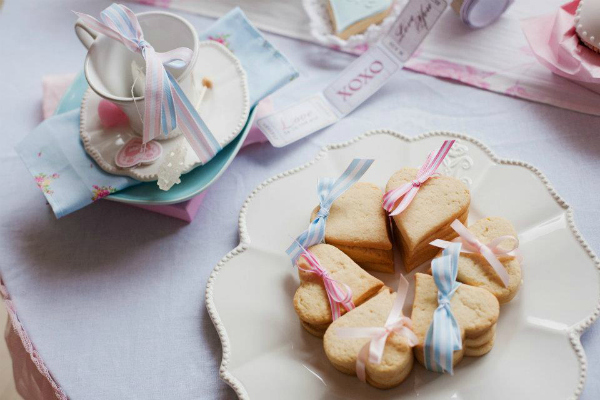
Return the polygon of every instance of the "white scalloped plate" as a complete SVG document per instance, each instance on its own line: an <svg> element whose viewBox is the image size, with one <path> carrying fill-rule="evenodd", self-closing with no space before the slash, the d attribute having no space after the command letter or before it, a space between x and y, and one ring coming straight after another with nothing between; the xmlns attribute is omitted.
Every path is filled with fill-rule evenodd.
<svg viewBox="0 0 600 400"><path fill-rule="evenodd" d="M499 159L486 147L474 139L458 134L435 132L411 139L390 131L371 131L349 142L327 147L310 163L267 180L251 194L242 207L239 224L241 244L218 263L208 281L206 295L207 308L222 341L223 357L220 375L236 392L241 399L285 398L290 399L455 399L561 399L578 397L583 387L586 371L585 353L580 343L580 335L597 318L600 311L599 261L575 228L571 209L556 193L540 171L526 163ZM317 202L316 183L319 176L338 176L354 157L372 157L376 160L362 180L376 183L383 187L393 172L404 166L416 166L447 137L459 139L440 171L455 176L470 185L472 197L470 220L493 215L505 216L512 221L519 232L524 259L522 288L514 300L502 307L494 349L482 358L466 358L457 366L454 376L441 375L427 371L417 363L408 379L395 389L378 390L334 369L324 355L321 340L305 332L301 327L292 306L292 297L300 282L285 253L291 235L296 235L307 227L309 214ZM376 275L393 288L397 286L397 276Z"/></svg>
<svg viewBox="0 0 600 400"><path fill-rule="evenodd" d="M223 45L214 41L202 41L199 46L199 56L192 74L193 82L199 91L203 77L209 77L213 83L213 88L208 90L197 110L204 120L221 146L225 147L239 134L246 123L249 115L249 96L246 73L238 59ZM138 136L128 125L107 129L102 126L97 111L101 98L89 88L82 99L81 111L80 134L85 150L97 163L102 169L112 174L129 176L140 181L156 181L162 158L152 163L129 168L119 168L115 162L115 156L125 143ZM159 139L163 149L163 157L181 145L188 146L183 174L202 164L199 159L177 127L166 139Z"/></svg>

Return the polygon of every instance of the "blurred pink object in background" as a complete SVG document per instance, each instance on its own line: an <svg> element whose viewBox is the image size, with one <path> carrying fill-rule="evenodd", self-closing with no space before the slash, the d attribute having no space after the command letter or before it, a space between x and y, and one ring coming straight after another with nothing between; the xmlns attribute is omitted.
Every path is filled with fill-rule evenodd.
<svg viewBox="0 0 600 400"><path fill-rule="evenodd" d="M43 95L42 104L43 118L46 119L53 115L63 95L75 78L75 74L64 74L60 75L48 75L43 77L42 81Z"/></svg>
<svg viewBox="0 0 600 400"><path fill-rule="evenodd" d="M113 103L107 100L102 99L98 106L98 113L101 123L104 128L112 128L117 126L124 125L128 123L128 118L126 114L118 107Z"/></svg>
<svg viewBox="0 0 600 400"><path fill-rule="evenodd" d="M556 13L527 19L522 22L522 28L529 44L535 56L540 63L556 74L572 80L593 84L600 84L600 55L582 44L575 31L574 20L579 0L575 0L562 6ZM593 90L599 90L592 87L596 85L584 85Z"/></svg>

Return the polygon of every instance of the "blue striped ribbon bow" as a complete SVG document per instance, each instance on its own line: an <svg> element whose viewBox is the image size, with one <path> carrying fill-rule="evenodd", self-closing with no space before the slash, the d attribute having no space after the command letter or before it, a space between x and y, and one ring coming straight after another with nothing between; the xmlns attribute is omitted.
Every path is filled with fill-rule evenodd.
<svg viewBox="0 0 600 400"><path fill-rule="evenodd" d="M443 252L443 256L432 260L432 272L438 291L438 306L434 313L432 322L427 332L424 344L424 353L425 367L429 370L436 372L453 374L453 352L462 349L462 341L459 326L452 312L450 301L454 293L460 285L456 280L458 269L458 261L462 243L451 243Z"/></svg>
<svg viewBox="0 0 600 400"><path fill-rule="evenodd" d="M107 36L124 44L128 50L142 54L146 62L145 103L143 131L143 143L149 142L162 134L166 135L178 126L203 164L212 159L221 147L207 126L182 90L174 77L165 69L164 64L178 69L184 67L190 62L193 55L192 50L184 47L175 49L164 53L159 53L146 41L136 15L128 8L119 4L113 4L101 12L101 22L89 15L75 12L89 27Z"/></svg>
<svg viewBox="0 0 600 400"><path fill-rule="evenodd" d="M335 200L340 196L364 175L374 161L373 159L354 159L340 177L336 181L332 178L322 178L318 180L318 195L320 208L316 217L310 224L307 230L300 234L292 244L286 251L294 264L303 252L303 248L309 248L324 241L325 233L326 221L329 215L330 208Z"/></svg>

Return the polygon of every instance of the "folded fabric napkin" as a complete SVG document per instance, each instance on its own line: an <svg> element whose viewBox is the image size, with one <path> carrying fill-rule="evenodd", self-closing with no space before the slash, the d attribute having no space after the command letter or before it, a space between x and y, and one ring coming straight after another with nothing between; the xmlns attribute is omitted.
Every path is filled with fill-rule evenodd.
<svg viewBox="0 0 600 400"><path fill-rule="evenodd" d="M48 118L16 146L16 150L24 162L58 218L62 217L112 193L140 183L134 179L105 173L85 152L79 136L79 108ZM251 106L255 105L262 99L280 88L299 75L287 59L266 40L257 29L253 27L240 9L236 8L217 21L207 30L200 35L200 40L215 40L225 45L237 56L247 73Z"/></svg>
<svg viewBox="0 0 600 400"><path fill-rule="evenodd" d="M57 75L51 75L43 77L43 85L42 108L45 120L55 114L60 114L70 110L78 108L82 96L87 88L87 83L82 73L78 75L71 74ZM152 205L130 204L133 206L190 222L194 219L207 192L206 190L192 198L180 203L164 205ZM248 132L241 148L256 143L263 143L269 141L256 124L255 122ZM275 110L271 95L258 102L255 111L255 121L270 114ZM114 121L115 115L108 117ZM116 113L123 113L117 108Z"/></svg>

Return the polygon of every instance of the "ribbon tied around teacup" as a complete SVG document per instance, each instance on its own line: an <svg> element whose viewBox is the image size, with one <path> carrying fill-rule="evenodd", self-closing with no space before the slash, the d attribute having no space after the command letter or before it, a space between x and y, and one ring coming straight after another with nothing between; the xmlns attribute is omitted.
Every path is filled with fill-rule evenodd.
<svg viewBox="0 0 600 400"><path fill-rule="evenodd" d="M317 188L320 208L315 219L310 224L307 230L301 233L290 246L286 251L294 264L303 252L303 248L308 248L324 241L326 223L332 203L362 177L374 161L373 159L354 159L340 177L336 180L329 178L322 178L318 180Z"/></svg>
<svg viewBox="0 0 600 400"><path fill-rule="evenodd" d="M304 272L314 274L322 279L330 305L332 316L332 320L334 321L341 316L341 307L344 307L347 312L355 308L355 306L352 300L352 291L349 286L334 279L329 275L328 271L322 267L312 252L303 248L303 253L300 254L307 262L310 268L303 268L298 262L297 268Z"/></svg>
<svg viewBox="0 0 600 400"><path fill-rule="evenodd" d="M457 219L451 223L451 227L460 235L451 242L438 239L431 242L430 244L443 249L448 247L452 242L461 242L463 246L461 252L465 253L478 254L484 257L501 280L504 287L507 287L509 283L509 276L507 270L497 256L503 256L514 257L520 261L521 257L519 250L519 241L517 237L510 235L506 235L495 238L489 244L484 244ZM499 247L500 245L507 241L513 242L510 248Z"/></svg>
<svg viewBox="0 0 600 400"><path fill-rule="evenodd" d="M435 152L430 153L425 162L420 168L414 180L403 185L384 194L383 199L383 208L391 214L388 215L393 216L399 214L407 208L416 195L422 184L430 178L436 171L450 150L456 140L446 140L436 154Z"/></svg>
<svg viewBox="0 0 600 400"><path fill-rule="evenodd" d="M210 160L222 148L180 87L175 78L165 69L165 65L175 68L185 67L191 60L193 53L189 48L182 47L163 53L156 52L152 45L145 40L140 24L135 14L128 8L119 4L113 4L100 13L102 22L89 15L75 12L91 28L107 36L124 44L127 49L133 52L140 53L146 62L145 103L143 131L143 140L144 144L158 137L162 134L166 135L178 126L203 164Z"/></svg>
<svg viewBox="0 0 600 400"><path fill-rule="evenodd" d="M397 334L407 338L409 346L413 347L417 345L419 341L412 329L412 323L411 319L403 315L402 310L408 292L409 284L405 277L401 275L398 288L397 294L391 310L383 327L357 327L337 328L335 332L339 337L346 338L362 338L367 337L371 339L361 348L357 357L356 366L356 372L357 376L362 382L366 382L366 363L379 364L381 363L387 338L392 334Z"/></svg>
<svg viewBox="0 0 600 400"><path fill-rule="evenodd" d="M432 322L427 332L424 343L424 357L425 367L430 371L453 374L453 352L462 349L462 342L460 329L451 309L450 302L453 295L460 285L456 280L458 269L458 259L461 248L461 243L452 242L445 248L441 257L432 260L432 274L438 290L438 307L434 312Z"/></svg>

